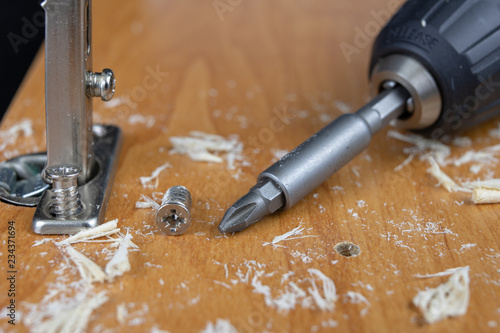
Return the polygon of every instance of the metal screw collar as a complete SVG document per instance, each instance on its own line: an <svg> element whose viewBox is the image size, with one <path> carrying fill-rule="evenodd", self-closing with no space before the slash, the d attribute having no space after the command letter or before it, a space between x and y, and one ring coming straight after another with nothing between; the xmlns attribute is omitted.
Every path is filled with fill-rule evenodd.
<svg viewBox="0 0 500 333"><path fill-rule="evenodd" d="M169 235L181 235L188 229L191 223L191 218L190 211L192 203L191 193L183 186L175 186L167 190L162 200L162 203L156 214L156 222L162 233Z"/></svg>

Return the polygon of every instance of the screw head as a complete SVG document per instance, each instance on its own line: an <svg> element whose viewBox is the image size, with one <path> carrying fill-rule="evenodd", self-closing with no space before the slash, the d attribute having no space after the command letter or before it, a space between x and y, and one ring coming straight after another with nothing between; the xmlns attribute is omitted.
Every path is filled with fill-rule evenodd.
<svg viewBox="0 0 500 333"><path fill-rule="evenodd" d="M47 176L47 178L51 180L53 184L53 187L58 188L67 188L72 186L76 186L78 176L81 174L81 168L76 166L66 165L60 165L56 166L52 166L45 169L45 173Z"/></svg>
<svg viewBox="0 0 500 333"><path fill-rule="evenodd" d="M52 166L47 168L45 172L46 172L47 176L53 180L72 178L74 178L78 177L81 173L81 168L80 168L76 166L70 166L62 165L60 166Z"/></svg>
<svg viewBox="0 0 500 333"><path fill-rule="evenodd" d="M166 204L161 206L158 210L156 214L156 222L162 233L169 235L180 235L184 233L189 227L191 223L191 218L190 213L188 209L182 205L176 204Z"/></svg>
<svg viewBox="0 0 500 333"><path fill-rule="evenodd" d="M113 71L107 68L102 71L98 78L98 82L96 82L99 86L100 94L101 98L103 101L107 101L111 100L114 94L116 85L116 80Z"/></svg>

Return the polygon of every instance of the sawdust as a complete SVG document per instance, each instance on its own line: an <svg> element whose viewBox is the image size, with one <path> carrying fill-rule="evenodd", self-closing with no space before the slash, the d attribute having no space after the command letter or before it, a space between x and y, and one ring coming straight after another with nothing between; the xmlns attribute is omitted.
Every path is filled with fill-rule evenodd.
<svg viewBox="0 0 500 333"><path fill-rule="evenodd" d="M59 248L66 258L61 264L61 269L54 271L57 275L56 283L48 283L47 293L39 304L22 303L28 309L25 322L33 332L84 332L89 322L92 313L109 299L105 291L95 293L93 283L100 283L111 282L117 277L130 270L130 263L128 259L128 249L138 249L137 245L132 242L132 236L128 234L124 236L118 232L121 230L117 227L117 220L113 220L100 226L82 231L59 242L49 238L41 242L35 242L36 246L52 241ZM109 248L118 247L104 270L92 260L72 247L71 244L83 242L111 242ZM68 270L77 272L81 278L71 282L64 273ZM118 238L109 238L115 234ZM103 240L96 239L107 237ZM107 247L105 252L110 252Z"/></svg>
<svg viewBox="0 0 500 333"><path fill-rule="evenodd" d="M276 271L270 272L266 272L266 265L251 260L245 262L239 267L235 273L237 279L230 279L231 285L244 284L250 284L253 288L253 293L263 295L266 306L273 308L284 314L299 307L306 309L318 309L322 311L333 312L337 298L335 284L330 278L317 269L308 269L309 277L290 271L281 275L281 287L277 288L272 281L272 277L279 273ZM232 289L232 286L224 282L214 281L216 284L228 289ZM267 284L268 279L273 284ZM242 268L246 268L246 272L242 271Z"/></svg>

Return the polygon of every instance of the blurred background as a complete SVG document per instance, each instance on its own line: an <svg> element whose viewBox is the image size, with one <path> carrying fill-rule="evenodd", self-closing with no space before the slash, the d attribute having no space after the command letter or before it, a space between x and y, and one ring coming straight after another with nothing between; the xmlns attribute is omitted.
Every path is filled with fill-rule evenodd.
<svg viewBox="0 0 500 333"><path fill-rule="evenodd" d="M3 87L0 93L0 121L4 115L30 66L44 39L44 12L40 5L42 1L38 0L1 0L0 5L0 79Z"/></svg>

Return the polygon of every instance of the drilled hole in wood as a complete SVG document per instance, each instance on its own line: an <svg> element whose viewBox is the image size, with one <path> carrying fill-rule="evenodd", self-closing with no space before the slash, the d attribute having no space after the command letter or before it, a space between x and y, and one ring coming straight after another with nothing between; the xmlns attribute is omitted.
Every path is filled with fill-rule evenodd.
<svg viewBox="0 0 500 333"><path fill-rule="evenodd" d="M336 245L335 244L334 250L341 255L347 257L354 257L358 256L361 252L360 248L358 245L348 242L343 242Z"/></svg>

